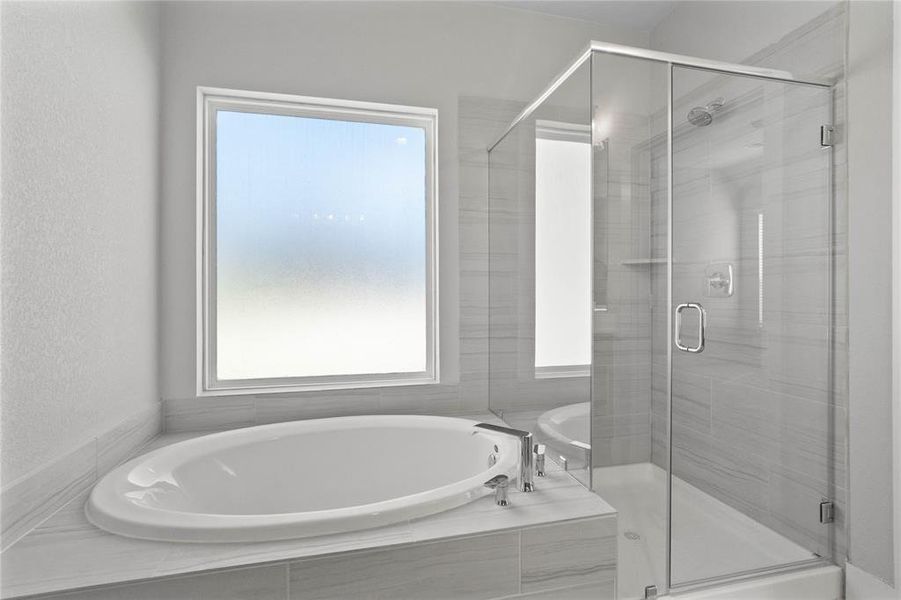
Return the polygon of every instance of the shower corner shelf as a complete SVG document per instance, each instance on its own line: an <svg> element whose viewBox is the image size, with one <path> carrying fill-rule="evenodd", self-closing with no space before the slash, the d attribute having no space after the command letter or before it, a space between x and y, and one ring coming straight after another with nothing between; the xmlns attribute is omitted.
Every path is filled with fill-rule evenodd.
<svg viewBox="0 0 901 600"><path fill-rule="evenodd" d="M634 258L630 259L626 259L622 260L620 264L626 266L638 266L660 264L666 264L667 260L666 258Z"/></svg>

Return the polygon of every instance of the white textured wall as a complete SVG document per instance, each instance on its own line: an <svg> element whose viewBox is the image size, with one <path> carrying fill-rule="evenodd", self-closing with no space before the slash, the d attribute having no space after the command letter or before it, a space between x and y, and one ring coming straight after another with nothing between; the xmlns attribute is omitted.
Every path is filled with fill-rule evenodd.
<svg viewBox="0 0 901 600"><path fill-rule="evenodd" d="M150 3L5 2L2 9L2 294L2 391L2 471L5 484L88 441L92 436L158 401L157 368L157 261L159 49L159 7Z"/></svg>
<svg viewBox="0 0 901 600"><path fill-rule="evenodd" d="M442 381L454 386L467 365L460 366L461 333L487 329L487 311L461 305L459 243L486 244L484 239L466 239L458 235L459 210L458 99L464 95L529 101L593 38L644 46L646 33L472 2L331 2L309 3L227 2L176 2L164 6L164 40L162 270L162 395L164 399L193 399L195 388L195 216L194 122L196 85L205 85L433 107L439 110L439 187ZM396 401L390 388L381 392L382 409L410 408L410 401ZM487 355L476 351L468 368L486 377ZM487 408L487 399L482 391L477 403L463 402L470 408ZM312 396L308 396L290 400L300 406ZM453 387L441 386L442 393L453 395ZM236 405L234 399L218 406Z"/></svg>

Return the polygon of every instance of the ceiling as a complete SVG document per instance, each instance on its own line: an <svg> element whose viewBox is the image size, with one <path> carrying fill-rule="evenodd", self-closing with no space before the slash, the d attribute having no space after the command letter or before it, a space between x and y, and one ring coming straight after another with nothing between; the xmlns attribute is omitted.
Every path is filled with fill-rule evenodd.
<svg viewBox="0 0 901 600"><path fill-rule="evenodd" d="M508 7L607 24L616 24L644 31L652 30L671 13L677 4L677 0L502 0L497 3Z"/></svg>

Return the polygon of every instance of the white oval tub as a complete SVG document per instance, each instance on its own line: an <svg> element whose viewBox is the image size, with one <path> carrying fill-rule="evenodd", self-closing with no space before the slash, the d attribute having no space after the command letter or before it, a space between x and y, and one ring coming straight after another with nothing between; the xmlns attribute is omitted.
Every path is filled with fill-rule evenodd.
<svg viewBox="0 0 901 600"><path fill-rule="evenodd" d="M498 474L507 474L512 482L518 467L519 441L509 436L475 428L476 421L434 416L355 416L279 423L207 435L164 447L129 461L107 474L95 485L85 508L89 520L102 529L125 536L164 541L217 542L262 541L321 535L381 526L454 508L490 493L483 484Z"/></svg>
<svg viewBox="0 0 901 600"><path fill-rule="evenodd" d="M555 443L561 448L567 448L574 445L584 449L590 447L590 403L582 402L552 409L540 415L537 422L540 431L550 438L548 443Z"/></svg>

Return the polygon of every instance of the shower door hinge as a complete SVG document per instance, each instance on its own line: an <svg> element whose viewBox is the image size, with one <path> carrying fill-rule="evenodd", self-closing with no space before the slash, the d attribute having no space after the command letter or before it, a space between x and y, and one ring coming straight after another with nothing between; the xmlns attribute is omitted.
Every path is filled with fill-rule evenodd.
<svg viewBox="0 0 901 600"><path fill-rule="evenodd" d="M820 523L825 524L833 523L835 519L835 509L832 501L825 500L820 503L819 508L819 517Z"/></svg>
<svg viewBox="0 0 901 600"><path fill-rule="evenodd" d="M655 600L658 596L658 591L656 585L645 586L644 597L645 600Z"/></svg>
<svg viewBox="0 0 901 600"><path fill-rule="evenodd" d="M822 125L820 129L820 145L823 147L829 147L833 146L834 140L834 130L833 126L829 125Z"/></svg>

